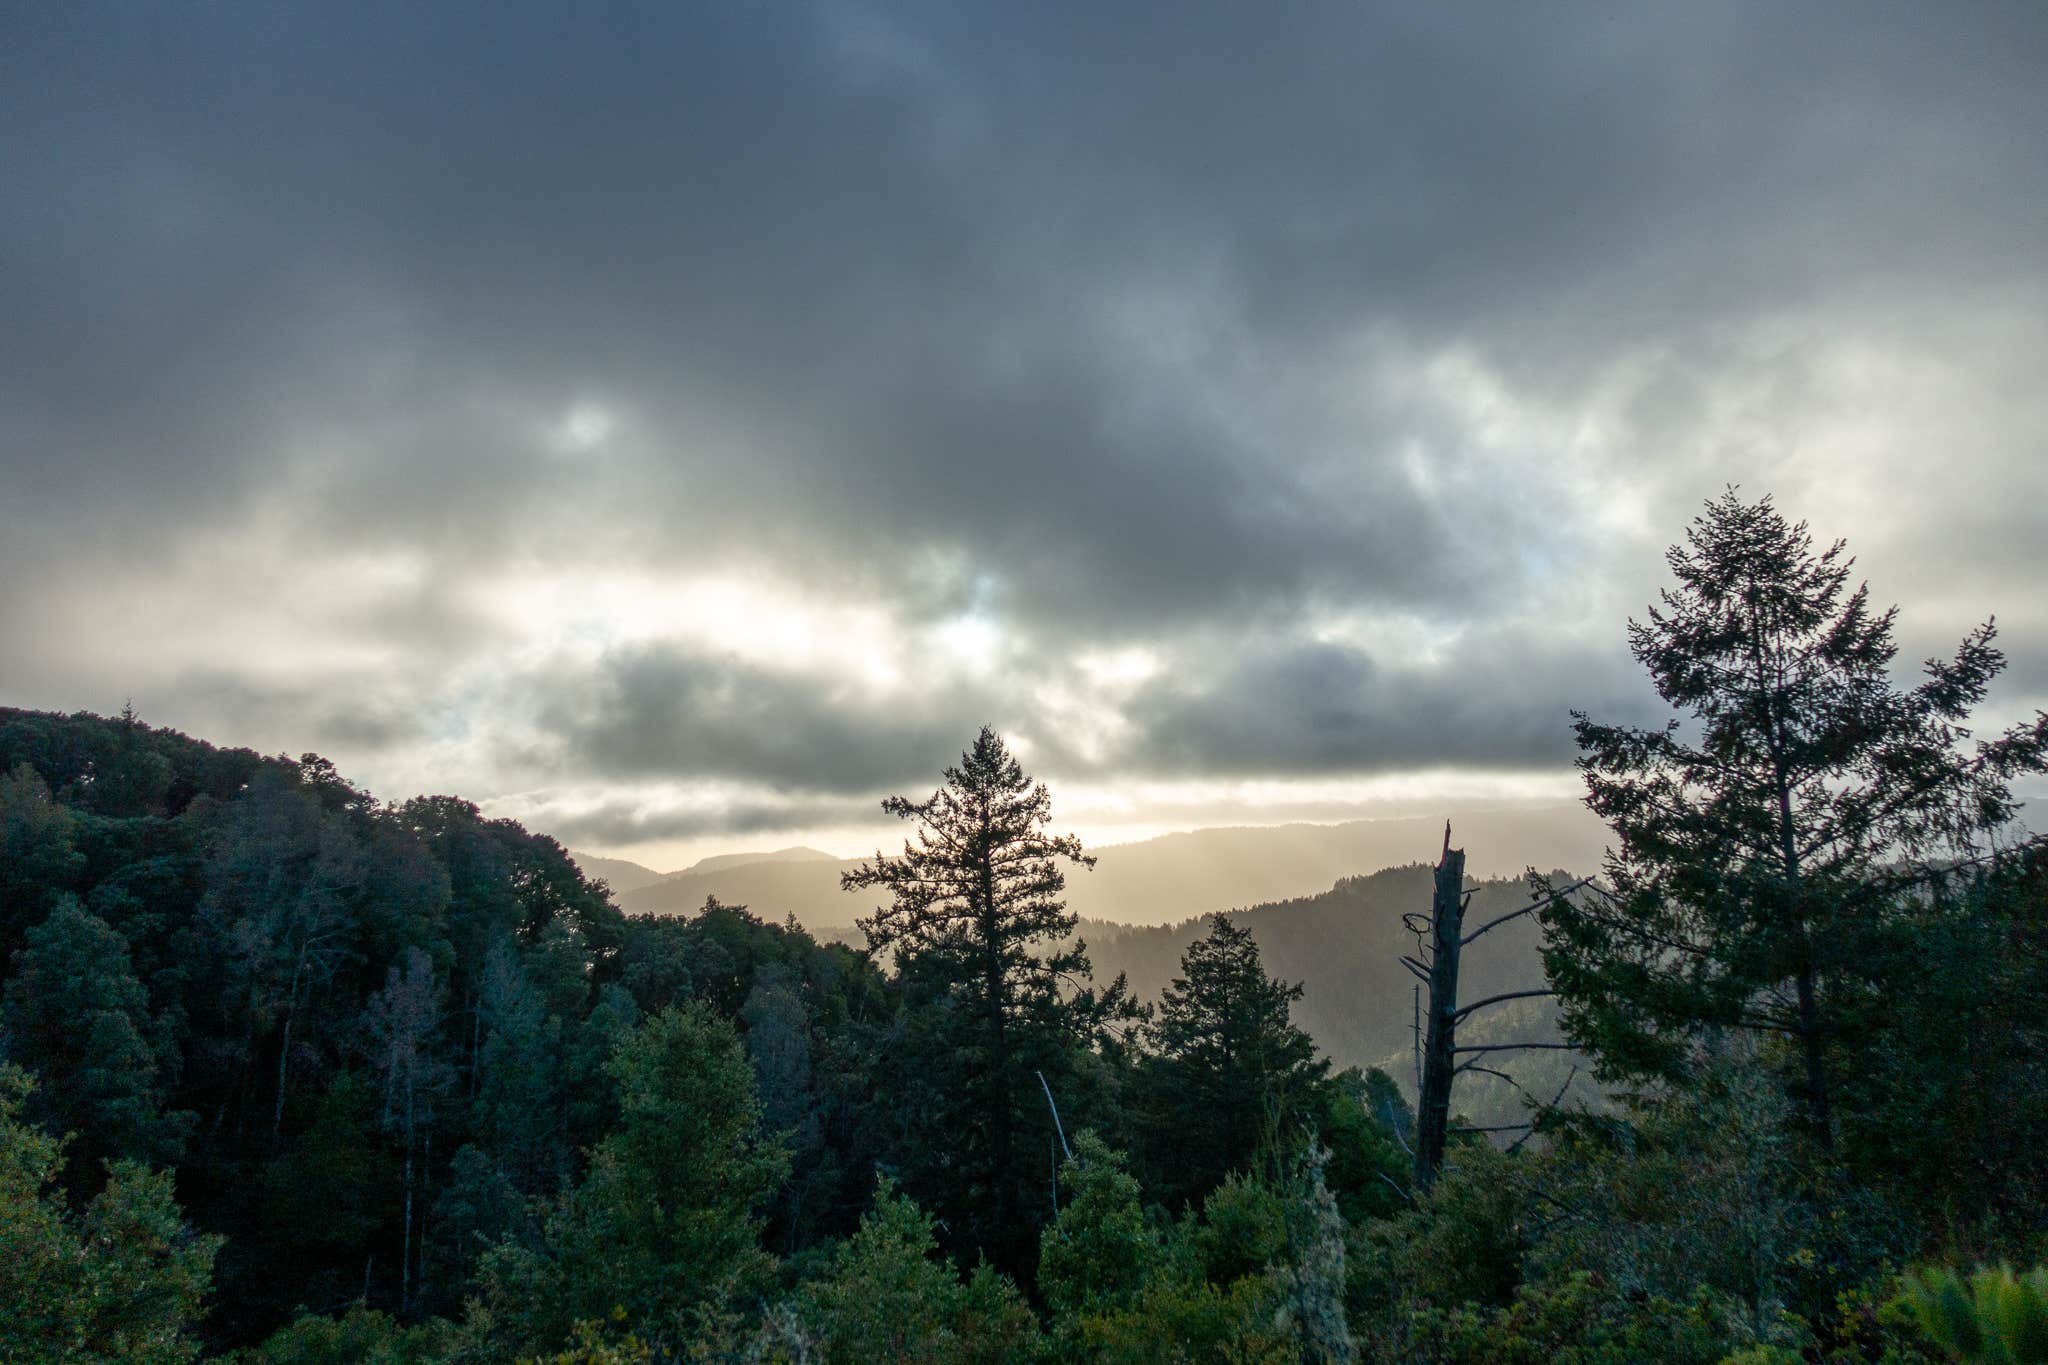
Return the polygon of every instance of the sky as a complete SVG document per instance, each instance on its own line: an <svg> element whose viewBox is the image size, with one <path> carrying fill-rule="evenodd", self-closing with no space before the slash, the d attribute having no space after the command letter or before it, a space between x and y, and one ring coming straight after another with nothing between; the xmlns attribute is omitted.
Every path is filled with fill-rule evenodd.
<svg viewBox="0 0 2048 1365"><path fill-rule="evenodd" d="M1849 542L1878 602L1897 602L1907 668L1995 613L2010 663L1984 716L1996 724L2048 704L2048 9L2038 4L973 4L16 4L0 21L0 704L116 712L267 752L319 751L381 797L453 791L578 846L668 866L733 846L873 847L883 793L921 794L988 722L1054 787L1056 820L1096 841L1174 829L1574 798L1569 708L1644 720L1656 714L1624 633L1666 580L1661 554L1729 483Z"/></svg>

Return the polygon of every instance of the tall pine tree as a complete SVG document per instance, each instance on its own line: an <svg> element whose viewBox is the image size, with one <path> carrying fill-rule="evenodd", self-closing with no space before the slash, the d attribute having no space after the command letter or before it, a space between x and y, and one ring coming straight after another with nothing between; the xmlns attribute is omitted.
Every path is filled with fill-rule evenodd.
<svg viewBox="0 0 2048 1365"><path fill-rule="evenodd" d="M882 855L841 877L844 890L885 889L892 901L859 923L875 953L894 952L906 999L895 1065L896 1118L911 1190L943 1216L956 1238L1009 1268L1029 1271L1048 1198L1054 1132L1045 1090L1059 1091L1111 1018L1128 1005L1123 981L1100 993L1092 988L1085 945L1072 937L1079 921L1062 903L1066 863L1093 866L1076 837L1049 835L1050 797L1045 786L1028 777L993 728L984 727L958 766L946 768L943 785L924 802L890 796L883 809L919 826L899 858Z"/></svg>
<svg viewBox="0 0 2048 1365"><path fill-rule="evenodd" d="M1141 1091L1145 1145L1154 1175L1153 1192L1171 1207L1202 1196L1233 1171L1250 1171L1262 1154L1277 1156L1295 1139L1328 1069L1308 1035L1291 1022L1291 1008L1304 989L1269 977L1249 929L1218 914L1208 935L1191 944L1181 959L1181 973L1164 990L1150 1035L1154 1051L1143 1066Z"/></svg>
<svg viewBox="0 0 2048 1365"><path fill-rule="evenodd" d="M2040 767L2048 750L2048 716L1972 746L1966 720L2004 664L1988 622L1965 638L1952 660L1927 660L1924 683L1905 691L1892 682L1894 609L1873 613L1865 586L1848 588L1852 563L1840 541L1816 554L1805 523L1790 524L1768 499L1747 503L1732 489L1708 506L1666 558L1678 582L1628 635L1663 700L1690 717L1653 728L1604 724L1574 713L1589 807L1613 827L1620 841L1605 861L1612 894L1552 899L1545 957L1569 1033L1618 1078L1683 1079L1702 1033L1727 1027L1793 1039L1795 1083L1816 1136L1829 1140L1830 982L1860 970L1858 944L1918 865L1979 850L2013 822L2012 777Z"/></svg>

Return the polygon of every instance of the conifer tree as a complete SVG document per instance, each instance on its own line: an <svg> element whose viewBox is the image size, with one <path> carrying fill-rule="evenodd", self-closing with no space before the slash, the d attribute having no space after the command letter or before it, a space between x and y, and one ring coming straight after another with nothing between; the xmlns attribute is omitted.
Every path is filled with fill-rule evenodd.
<svg viewBox="0 0 2048 1365"><path fill-rule="evenodd" d="M74 848L76 818L70 810L54 800L40 774L26 763L19 763L10 771L0 773L0 963L19 946L28 929L42 921L53 909L59 896L86 861Z"/></svg>
<svg viewBox="0 0 2048 1365"><path fill-rule="evenodd" d="M763 1127L750 1064L735 1030L703 1005L692 1001L648 1018L621 1041L606 1068L618 1089L620 1121L592 1152L583 1183L556 1199L545 1213L541 1248L508 1241L487 1255L481 1270L483 1297L502 1330L519 1346L545 1345L563 1339L578 1320L607 1318L619 1307L633 1331L658 1342L681 1343L698 1331L697 1313L723 1299L746 1303L766 1284L773 1261L760 1249L760 1208L788 1171L787 1153Z"/></svg>
<svg viewBox="0 0 2048 1365"><path fill-rule="evenodd" d="M482 978L478 1011L485 1034L475 1069L477 1091L472 1120L490 1152L518 1189L530 1195L554 1192L569 1165L560 1082L561 1020L545 1013L543 1002L509 942L502 941L491 948Z"/></svg>
<svg viewBox="0 0 2048 1365"><path fill-rule="evenodd" d="M1165 987L1149 1036L1156 1052L1144 1069L1146 1142L1158 1173L1155 1193L1174 1208L1184 1199L1198 1199L1233 1170L1250 1170L1262 1151L1273 1152L1289 1140L1326 1069L1308 1035L1292 1023L1291 1008L1303 989L1268 976L1250 930L1218 914L1208 935L1190 945L1181 959L1182 974Z"/></svg>
<svg viewBox="0 0 2048 1365"><path fill-rule="evenodd" d="M1005 1267L1028 1271L1035 1249L1038 1199L1049 1188L1052 1126L1038 1072L1055 1088L1074 1071L1075 1054L1095 1042L1110 1019L1128 1006L1122 979L1102 993L1091 989L1085 945L1071 938L1079 921L1062 903L1066 863L1093 866L1076 837L1049 835L1050 799L1046 786L1029 778L993 728L985 727L940 788L922 803L898 795L883 801L884 810L919 826L900 857L882 856L842 876L844 890L886 889L892 901L859 923L875 953L895 952L907 999L897 1062L903 1124L913 1166L947 1175L917 1188L971 1247L980 1246Z"/></svg>
<svg viewBox="0 0 2048 1365"><path fill-rule="evenodd" d="M1793 1039L1806 1116L1819 1139L1828 1140L1829 981L1858 970L1858 940L1918 864L1978 852L2012 823L2011 778L2041 766L2048 749L2048 715L1966 749L1968 717L2004 664L1989 621L1965 638L1952 660L1927 660L1922 684L1903 691L1892 682L1894 610L1873 612L1866 586L1848 588L1852 564L1841 541L1816 554L1805 523L1790 524L1768 499L1745 503L1733 489L1708 506L1666 558L1678 582L1628 635L1663 700L1690 717L1653 728L1606 724L1574 713L1589 806L1615 829L1619 842L1605 862L1612 895L1551 900L1545 957L1568 1031L1613 1077L1683 1079L1705 1031L1730 1027Z"/></svg>
<svg viewBox="0 0 2048 1365"><path fill-rule="evenodd" d="M147 992L132 974L127 942L114 930L66 893L46 920L28 933L26 945L15 957L0 1003L0 1056L34 1069L42 1083L30 1108L56 1130L78 1132L72 1155L75 1171L90 1171L103 1159L123 1157L154 1161L178 1156L192 1115L163 1113L163 1056L173 1051L165 1029L149 1014Z"/></svg>

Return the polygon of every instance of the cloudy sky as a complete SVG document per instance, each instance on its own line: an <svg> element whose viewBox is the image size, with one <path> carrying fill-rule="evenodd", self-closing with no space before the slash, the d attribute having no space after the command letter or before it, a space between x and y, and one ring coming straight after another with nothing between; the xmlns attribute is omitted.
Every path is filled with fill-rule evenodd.
<svg viewBox="0 0 2048 1365"><path fill-rule="evenodd" d="M1661 555L1702 501L1733 481L1848 541L1917 659L1995 612L2011 662L1997 716L2048 702L2048 8L2013 5L888 4L708 1L639 5L8 5L0 31L0 704L139 713L220 742L327 754L382 796L454 790L582 846L670 864L714 848L807 841L850 853L871 839L878 794L927 789L985 719L1010 733L1085 834L1571 795L1569 708L1642 709L1622 627L1662 583Z"/></svg>

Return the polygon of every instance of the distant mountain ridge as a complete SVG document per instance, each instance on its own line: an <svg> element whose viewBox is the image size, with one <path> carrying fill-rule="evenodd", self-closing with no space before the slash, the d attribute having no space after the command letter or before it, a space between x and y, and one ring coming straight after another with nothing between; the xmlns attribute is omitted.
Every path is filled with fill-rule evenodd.
<svg viewBox="0 0 2048 1365"><path fill-rule="evenodd" d="M602 857L570 851L570 856L585 877L606 881L616 898L626 893L660 880L663 874L628 860Z"/></svg>
<svg viewBox="0 0 2048 1365"><path fill-rule="evenodd" d="M1252 932L1267 971L1276 978L1305 985L1294 1016L1341 1063L1380 1064L1390 1053L1407 1047L1415 981L1398 961L1402 954L1416 952L1414 938L1402 922L1406 912L1426 913L1431 899L1433 869L1417 863L1341 879L1320 893L1227 912L1229 918ZM1140 927L1085 921L1080 929L1098 982L1124 973L1139 997L1153 1000L1178 973L1186 946L1209 931L1210 915L1171 925ZM1531 914L1502 925L1474 943L1462 960L1459 996L1466 1001L1543 984L1538 920ZM1519 880L1500 879L1474 883L1465 920L1474 927L1530 903L1527 884Z"/></svg>
<svg viewBox="0 0 2048 1365"><path fill-rule="evenodd" d="M1324 892L1230 912L1231 919L1251 932L1270 975L1305 988L1292 1017L1339 1066L1381 1067L1412 1094L1417 985L1398 959L1416 948L1403 914L1428 910L1433 870L1416 863L1343 879ZM1180 972L1180 958L1190 943L1209 932L1209 916L1173 925L1139 927L1085 921L1080 929L1097 983L1124 974L1138 997L1152 1002ZM1540 924L1533 914L1509 921L1474 942L1462 955L1458 998L1466 1003L1547 984L1540 956ZM1554 1003L1538 999L1508 1002L1476 1014L1460 1028L1460 1042L1558 1041ZM1524 1089L1547 1100L1564 1089L1575 1065L1581 1068L1569 1096L1595 1101L1599 1093L1584 1059L1571 1052L1539 1051L1502 1056L1498 1066ZM1482 1123L1512 1123L1522 1119L1524 1097L1511 1085L1476 1072L1459 1081L1457 1107ZM1518 879L1472 882L1465 922L1474 927L1531 904L1528 886Z"/></svg>
<svg viewBox="0 0 2048 1365"><path fill-rule="evenodd" d="M810 863L839 861L831 854L807 847L795 846L767 853L752 852L714 855L702 859L677 873L664 874L664 878L697 875L762 863Z"/></svg>
<svg viewBox="0 0 2048 1365"><path fill-rule="evenodd" d="M811 848L797 846L770 852L749 852L713 855L700 860L680 872L662 873L632 861L570 851L570 856L586 877L607 881L616 899L669 879L720 872L758 863L800 863L837 862L833 855Z"/></svg>
<svg viewBox="0 0 2048 1365"><path fill-rule="evenodd" d="M1321 894L1342 878L1433 859L1442 845L1443 821L1433 817L1405 817L1340 823L1211 828L1091 849L1099 861L1094 871L1069 871L1067 905L1084 919L1139 926L1172 925L1206 914ZM788 849L772 854L721 855L628 890L613 882L616 901L629 913L688 914L700 909L707 896L748 906L764 919L779 920L791 914L816 933L844 930L876 908L872 893L852 896L839 890L839 876L864 860L838 860L811 849ZM1468 866L1475 876L1517 876L1525 867L1596 867L1605 842L1606 829L1580 805L1465 812L1454 816L1454 840L1468 850Z"/></svg>

